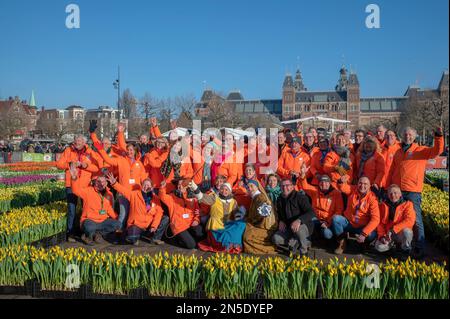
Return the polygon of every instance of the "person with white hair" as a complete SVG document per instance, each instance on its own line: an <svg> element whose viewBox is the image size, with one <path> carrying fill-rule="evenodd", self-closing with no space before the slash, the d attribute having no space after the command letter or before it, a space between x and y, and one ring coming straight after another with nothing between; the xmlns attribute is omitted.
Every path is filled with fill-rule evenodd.
<svg viewBox="0 0 450 319"><path fill-rule="evenodd" d="M425 240L425 234L422 216L421 203L424 177L427 161L436 157L444 151L444 142L443 131L441 127L436 130L434 138L434 147L421 146L415 142L417 135L417 131L410 127L406 127L403 132L403 141L400 148L395 154L393 159L391 168L392 174L391 178L387 181L386 185L397 184L403 192L403 197L408 200L412 201L416 215L416 244L413 251L413 256L419 259L424 256Z"/></svg>
<svg viewBox="0 0 450 319"><path fill-rule="evenodd" d="M72 242L75 241L75 229L74 225L76 213L76 209L78 198L72 191L72 180L70 172L70 166L72 162L75 168L79 169L78 175L79 183L81 188L86 188L91 182L93 175L94 174L98 173L102 162L97 153L96 153L86 144L87 140L84 135L77 135L75 138L73 143L65 149L60 158L56 163L57 168L65 171L65 178L66 194L68 206L67 221L67 230L68 240Z"/></svg>
<svg viewBox="0 0 450 319"><path fill-rule="evenodd" d="M197 185L192 180L189 186L201 204L205 204L210 206L209 218L206 224L207 238L198 244L199 249L206 251L211 251L215 252L224 251L231 253L240 253L243 249L242 239L246 226L244 219L246 210L241 206L240 208L233 197L232 188L229 183L225 183L221 184L218 195L214 192L208 193L202 193Z"/></svg>
<svg viewBox="0 0 450 319"><path fill-rule="evenodd" d="M393 248L398 244L404 253L409 254L411 250L411 246L413 238L413 228L416 218L414 208L412 202L404 199L400 187L394 184L387 189L387 198L380 207L380 223L377 228L378 239L375 244L375 248L380 252L385 252Z"/></svg>

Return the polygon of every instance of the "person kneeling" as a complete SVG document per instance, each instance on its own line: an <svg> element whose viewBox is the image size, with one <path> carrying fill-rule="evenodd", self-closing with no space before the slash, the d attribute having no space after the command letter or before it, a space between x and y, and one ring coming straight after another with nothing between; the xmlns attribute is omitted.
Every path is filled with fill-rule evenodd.
<svg viewBox="0 0 450 319"><path fill-rule="evenodd" d="M220 186L218 195L214 192L207 194L203 194L195 183L192 181L189 186L196 196L200 204L203 203L211 207L210 210L209 218L206 224L207 238L198 244L199 248L204 251L211 251L216 252L225 251L231 253L240 253L242 250L242 239L246 226L245 221L242 220L245 214L245 208L239 209L237 202L233 197L231 185L228 183L224 183Z"/></svg>
<svg viewBox="0 0 450 319"><path fill-rule="evenodd" d="M313 209L310 204L308 199L303 192L295 190L294 185L291 179L284 179L281 183L282 194L277 201L277 209L279 221L278 231L274 235L272 239L276 246L284 250L288 248L291 251L295 253L299 252L302 255L307 254L311 245L310 236L314 230L313 218L316 216Z"/></svg>
<svg viewBox="0 0 450 319"><path fill-rule="evenodd" d="M343 176L338 183L338 187L344 194L348 195L347 208L342 215L334 215L332 221L332 229L338 241L338 246L335 251L335 254L341 254L345 251L346 243L346 237L347 233L356 235L357 242L362 245L365 241L369 243L376 239L377 236L376 229L380 221L380 216L378 200L376 196L370 189L371 185L369 179L364 176L359 179L356 186L347 184L348 176Z"/></svg>
<svg viewBox="0 0 450 319"><path fill-rule="evenodd" d="M387 191L387 195L388 197L381 206L380 215L381 221L377 229L378 237L375 247L379 252L385 252L399 244L404 253L409 254L411 250L411 245L413 238L413 227L415 224L415 213L413 203L404 199L400 187L394 184L389 187Z"/></svg>
<svg viewBox="0 0 450 319"><path fill-rule="evenodd" d="M107 179L103 176L97 177L94 181L93 186L83 187L78 179L78 170L74 164L70 164L70 172L72 180L72 192L83 200L83 209L80 222L82 231L83 233L81 237L82 241L89 245L93 245L95 243L103 243L103 237L120 229L120 222L117 220L118 216L113 207L113 198L112 194L107 187Z"/></svg>
<svg viewBox="0 0 450 319"><path fill-rule="evenodd" d="M276 252L271 240L272 237L277 228L277 223L275 213L271 205L270 200L265 193L262 193L259 189L259 183L254 180L249 180L248 183L249 191L252 198L250 209L246 218L246 228L243 236L244 252L256 254L275 254Z"/></svg>
<svg viewBox="0 0 450 319"><path fill-rule="evenodd" d="M170 223L170 229L172 234L181 246L188 249L192 249L196 248L198 242L204 239L204 235L202 227L200 223L200 216L199 205L197 199L188 196L187 187L188 183L184 179L180 178L172 181L177 187L172 193L167 194L165 180L161 182L161 187L159 191L159 196L162 202L168 207Z"/></svg>
<svg viewBox="0 0 450 319"><path fill-rule="evenodd" d="M131 190L119 184L112 173L108 173L108 180L115 190L124 196L130 203L130 213L128 217L125 241L126 240L129 244L138 245L140 237L148 238L150 242L159 245L164 243L161 239L169 222L168 217L163 215L163 211L159 199L153 193L152 181L148 178L143 181L142 187L138 184L133 185Z"/></svg>

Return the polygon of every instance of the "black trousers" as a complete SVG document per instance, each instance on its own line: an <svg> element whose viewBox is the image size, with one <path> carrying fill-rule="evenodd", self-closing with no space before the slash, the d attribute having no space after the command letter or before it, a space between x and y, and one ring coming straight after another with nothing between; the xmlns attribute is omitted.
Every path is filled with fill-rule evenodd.
<svg viewBox="0 0 450 319"><path fill-rule="evenodd" d="M205 236L202 226L200 224L196 226L192 226L188 229L180 233L175 237L177 241L177 242L181 247L189 249L194 249L199 241L203 240Z"/></svg>

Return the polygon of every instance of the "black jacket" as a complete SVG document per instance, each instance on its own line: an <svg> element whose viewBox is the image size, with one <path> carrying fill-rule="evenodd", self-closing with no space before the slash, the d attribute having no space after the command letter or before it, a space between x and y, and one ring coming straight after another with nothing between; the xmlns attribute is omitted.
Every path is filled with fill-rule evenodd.
<svg viewBox="0 0 450 319"><path fill-rule="evenodd" d="M316 216L307 196L302 192L298 192L294 190L287 198L280 196L277 201L277 213L280 221L284 222L288 227L293 222L298 219L307 226L311 234L313 227L312 218Z"/></svg>

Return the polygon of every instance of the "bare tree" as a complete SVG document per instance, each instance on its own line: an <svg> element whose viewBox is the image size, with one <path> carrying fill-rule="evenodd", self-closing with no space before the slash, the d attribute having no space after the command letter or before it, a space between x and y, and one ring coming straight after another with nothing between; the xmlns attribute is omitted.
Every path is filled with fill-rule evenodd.
<svg viewBox="0 0 450 319"><path fill-rule="evenodd" d="M138 107L139 112L138 113L147 121L152 117L156 116L158 112L160 105L160 101L151 95L150 93L146 92L139 102L139 109Z"/></svg>
<svg viewBox="0 0 450 319"><path fill-rule="evenodd" d="M161 99L159 104L160 106L159 111L160 109L160 128L162 132L166 131L171 130L171 124L170 124L172 120L176 119L176 117L177 111L173 101L172 98L164 98L166 99Z"/></svg>
<svg viewBox="0 0 450 319"><path fill-rule="evenodd" d="M11 107L7 107L0 109L0 136L8 139L17 134L17 130L27 131L27 129L30 125L32 120L24 111L22 106L16 103Z"/></svg>
<svg viewBox="0 0 450 319"><path fill-rule="evenodd" d="M131 92L131 90L127 88L122 94L121 103L120 103L124 113L124 117L129 119L137 117L137 105L138 103L136 99Z"/></svg>

